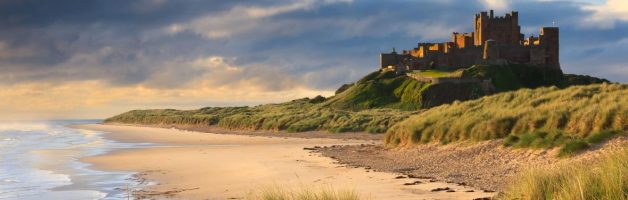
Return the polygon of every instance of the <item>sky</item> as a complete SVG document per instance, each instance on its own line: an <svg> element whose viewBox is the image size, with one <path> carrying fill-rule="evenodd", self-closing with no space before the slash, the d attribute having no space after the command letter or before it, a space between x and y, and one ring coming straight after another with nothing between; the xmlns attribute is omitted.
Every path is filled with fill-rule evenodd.
<svg viewBox="0 0 628 200"><path fill-rule="evenodd" d="M560 26L561 67L565 73L583 74L605 78L615 82L628 83L628 0L425 0L226 0L222 1L212 0L1 0L0 5L0 120L104 118L132 109L166 108L189 109L212 106L256 105L319 95L330 96L341 84L353 82L378 68L379 53L399 49L411 49L419 42L440 42L450 40L451 32L472 32L474 13L494 9L498 16L514 10L519 11L522 33L538 35L541 26Z"/></svg>

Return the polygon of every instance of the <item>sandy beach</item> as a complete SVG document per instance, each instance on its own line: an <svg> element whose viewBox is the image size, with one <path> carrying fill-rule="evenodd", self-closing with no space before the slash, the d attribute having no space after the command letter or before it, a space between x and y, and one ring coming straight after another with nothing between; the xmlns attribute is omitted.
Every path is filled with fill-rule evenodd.
<svg viewBox="0 0 628 200"><path fill-rule="evenodd" d="M367 167L380 171L406 174L418 177L429 177L434 180L469 185L484 190L501 192L505 190L509 185L516 181L520 172L530 168L537 168L550 169L557 166L573 164L583 162L591 164L596 162L607 153L618 151L628 146L628 137L619 136L595 145L588 151L581 152L570 157L558 158L559 148L545 149L508 148L503 146L503 140L497 140L478 142L462 142L448 145L430 144L417 145L411 148L398 148L388 149L380 145L352 145L336 146L317 149L322 155L333 158L342 164L360 167Z"/></svg>
<svg viewBox="0 0 628 200"><path fill-rule="evenodd" d="M332 187L336 189L354 190L367 199L471 199L491 196L495 193L486 193L476 189L443 182L431 182L425 179L399 178L399 174L373 171L373 169L342 166L332 159L304 149L316 146L375 144L378 141L371 141L339 139L269 137L205 133L172 129L125 126L101 125L82 125L75 128L106 132L106 138L121 142L152 143L156 145L150 147L118 150L102 155L82 159L83 162L91 163L95 169L111 171L131 171L137 173L135 181L154 182L141 188L135 188L134 196L138 198L177 199L243 199L264 188L277 186L296 189L304 187ZM432 189L450 187L450 191L432 191ZM420 180L420 184L407 184Z"/></svg>

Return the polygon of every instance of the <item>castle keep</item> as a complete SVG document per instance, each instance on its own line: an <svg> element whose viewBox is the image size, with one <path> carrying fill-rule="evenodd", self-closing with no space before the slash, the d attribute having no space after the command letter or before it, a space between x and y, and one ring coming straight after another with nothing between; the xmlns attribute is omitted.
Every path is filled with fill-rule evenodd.
<svg viewBox="0 0 628 200"><path fill-rule="evenodd" d="M451 37L451 42L435 43L418 43L416 48L398 53L394 50L390 53L383 53L380 58L381 68L391 68L399 70L438 69L455 69L468 67L475 64L528 64L556 69L560 69L559 58L559 27L542 27L538 37L533 36L525 37L520 32L518 13L514 11L503 16L495 16L492 9L490 13L484 12L475 15L474 22L474 31L470 33L460 33L454 32Z"/></svg>

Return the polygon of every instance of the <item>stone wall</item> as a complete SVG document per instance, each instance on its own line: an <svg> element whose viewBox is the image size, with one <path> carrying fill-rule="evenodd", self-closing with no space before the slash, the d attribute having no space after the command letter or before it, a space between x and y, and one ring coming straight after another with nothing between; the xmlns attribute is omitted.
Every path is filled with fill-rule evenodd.
<svg viewBox="0 0 628 200"><path fill-rule="evenodd" d="M464 33L462 34L455 32L452 35L452 41L454 41L455 45L455 47L460 48L464 48L469 47L474 45L474 33Z"/></svg>

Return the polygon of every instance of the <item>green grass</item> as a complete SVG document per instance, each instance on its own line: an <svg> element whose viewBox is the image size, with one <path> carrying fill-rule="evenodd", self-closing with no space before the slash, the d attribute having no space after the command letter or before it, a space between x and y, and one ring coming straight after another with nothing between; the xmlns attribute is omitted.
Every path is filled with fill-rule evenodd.
<svg viewBox="0 0 628 200"><path fill-rule="evenodd" d="M619 131L610 131L607 130L599 132L589 135L586 139L586 142L593 144L602 142L616 135L621 134L623 134ZM626 132L622 133L625 134L625 133Z"/></svg>
<svg viewBox="0 0 628 200"><path fill-rule="evenodd" d="M422 95L423 91L429 88L430 84L420 82L402 75L397 75L393 72L375 72L368 75L348 88L341 87L340 92L324 103L324 107L355 111L367 109L380 108L389 108L403 110L416 110L423 107L422 100Z"/></svg>
<svg viewBox="0 0 628 200"><path fill-rule="evenodd" d="M332 188L328 186L314 187L304 187L297 189L289 189L285 187L277 186L270 187L265 187L248 195L246 199L257 200L355 200L364 199L358 193L353 190L337 190Z"/></svg>
<svg viewBox="0 0 628 200"><path fill-rule="evenodd" d="M307 98L279 104L268 104L252 107L227 107L221 108L211 107L194 110L176 110L172 109L138 110L131 111L106 119L106 123L144 124L151 125L185 125L206 126L213 125L224 128L250 130L284 130L290 132L301 132L318 130L332 132L356 132L365 131L375 133L385 132L390 126L408 117L415 112L386 109L375 109L356 111L347 111L323 107L321 98L307 99Z"/></svg>
<svg viewBox="0 0 628 200"><path fill-rule="evenodd" d="M566 164L553 169L530 169L522 173L504 193L499 195L497 199L510 200L541 200L545 199L566 200L588 200L592 199L623 200L628 199L628 149L623 149L605 156L600 160L592 163Z"/></svg>
<svg viewBox="0 0 628 200"><path fill-rule="evenodd" d="M475 65L464 70L463 77L476 77L482 79L491 79L492 84L500 91L510 91L522 88L535 88L545 86L557 86L561 87L570 85L569 83L565 83L562 72L561 70L555 70L541 67L526 65L519 65L514 64L510 65Z"/></svg>
<svg viewBox="0 0 628 200"><path fill-rule="evenodd" d="M404 110L412 110L423 109L454 102L455 100L464 101L477 98L495 91L482 87L480 83L455 84L451 83L443 84L433 84L421 82L407 76L389 71L387 72L373 72L355 83L343 85L336 91L336 95L328 99L324 104L328 107L345 110L360 110L376 108L390 108ZM587 76L569 75L563 76L562 71L548 68L526 65L475 65L469 68L452 71L446 70L419 70L408 72L426 77L449 77L476 78L482 80L490 80L497 92L511 91L523 88L534 88L546 86L556 86L562 88L573 85L605 82L605 80Z"/></svg>
<svg viewBox="0 0 628 200"><path fill-rule="evenodd" d="M434 84L421 82L403 75L396 75L395 72L375 72L368 75L348 88L344 85L335 96L329 98L323 105L324 107L354 111L377 108L388 108L409 111L433 107L458 100L467 100L476 98L485 95L479 84Z"/></svg>
<svg viewBox="0 0 628 200"><path fill-rule="evenodd" d="M545 148L556 146L564 143L566 139L561 133L548 133L540 131L536 132L518 135L508 135L504 141L504 146L520 147Z"/></svg>
<svg viewBox="0 0 628 200"><path fill-rule="evenodd" d="M584 75L564 74L563 79L563 86L580 85L598 84L605 83L610 83L610 81L605 79Z"/></svg>
<svg viewBox="0 0 628 200"><path fill-rule="evenodd" d="M565 143L561 148L559 152L558 156L567 156L586 149L590 147L589 143L586 142L582 140L577 139L573 139L566 142Z"/></svg>
<svg viewBox="0 0 628 200"><path fill-rule="evenodd" d="M565 155L578 150L588 145L599 142L616 134L625 132L628 128L628 85L614 84L598 84L585 86L574 86L564 89L553 87L547 87L535 89L525 89L488 96L475 100L436 107L409 118L390 128L385 137L385 142L391 146L403 146L436 141L444 144L452 142L468 140L473 141L478 141L505 138L504 142L505 146L546 148L559 146L565 149Z"/></svg>
<svg viewBox="0 0 628 200"><path fill-rule="evenodd" d="M503 145L506 146L520 148L545 148L560 147L559 156L569 156L586 149L591 146L602 142L616 135L626 135L626 132L606 130L590 134L585 138L581 138L567 137L564 133L558 132L549 133L541 131L536 131L536 132L517 135L509 135L505 137Z"/></svg>
<svg viewBox="0 0 628 200"><path fill-rule="evenodd" d="M449 77L458 77L462 76L462 70L450 71L452 70L418 70L411 72L411 73L424 77L434 78Z"/></svg>

